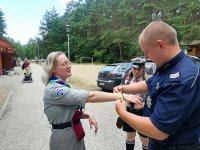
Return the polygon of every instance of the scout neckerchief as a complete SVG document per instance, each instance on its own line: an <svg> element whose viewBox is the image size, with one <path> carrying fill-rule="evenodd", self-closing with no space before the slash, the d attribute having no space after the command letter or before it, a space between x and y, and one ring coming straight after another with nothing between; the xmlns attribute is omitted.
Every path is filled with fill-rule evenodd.
<svg viewBox="0 0 200 150"><path fill-rule="evenodd" d="M64 85L70 88L70 85L65 82L61 79L55 76L53 76L51 77L49 82L52 84L57 83L63 85Z"/></svg>

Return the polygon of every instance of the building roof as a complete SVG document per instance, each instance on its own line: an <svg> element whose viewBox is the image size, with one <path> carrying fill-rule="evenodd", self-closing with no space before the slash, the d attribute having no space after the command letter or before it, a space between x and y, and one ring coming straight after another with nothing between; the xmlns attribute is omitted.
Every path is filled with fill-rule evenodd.
<svg viewBox="0 0 200 150"><path fill-rule="evenodd" d="M11 53L12 53L16 50L15 49L9 42L4 39L0 38L0 52Z"/></svg>

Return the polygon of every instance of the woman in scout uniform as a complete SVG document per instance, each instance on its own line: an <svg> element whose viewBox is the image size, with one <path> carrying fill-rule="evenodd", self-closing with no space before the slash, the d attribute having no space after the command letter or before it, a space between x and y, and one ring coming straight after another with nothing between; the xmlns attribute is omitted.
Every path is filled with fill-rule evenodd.
<svg viewBox="0 0 200 150"><path fill-rule="evenodd" d="M129 73L128 78L125 79L125 84L129 84L139 82L147 79L147 76L144 71L145 61L146 60L138 57L133 59L132 60L133 65ZM127 132L126 145L126 150L132 150L134 149L136 133L136 130L119 118L118 117L117 123L117 127L120 128L123 126L123 131ZM147 96L146 94L139 94L133 93L133 95L137 95L137 96L141 97L142 101L138 105L130 103L128 103L127 107L127 111L140 116L143 116L143 112L144 102L146 100ZM147 150L148 140L147 136L144 135L138 132L139 135L142 143L142 146L143 150Z"/></svg>
<svg viewBox="0 0 200 150"><path fill-rule="evenodd" d="M52 126L52 134L50 140L50 150L85 150L84 135L84 131L82 127L80 119L85 118L89 118L90 126L94 125L96 133L98 127L95 118L90 114L82 111L86 103L90 102L94 103L95 102L102 102L113 101L122 97L122 94L118 93L109 93L97 91L91 91L79 90L72 88L67 84L66 79L72 75L71 70L71 64L66 56L63 52L51 52L47 57L44 67L44 74L42 79L46 86L44 92L43 100L44 102L44 111L47 117L49 122ZM132 95L124 95L124 99L133 99L138 100Z"/></svg>

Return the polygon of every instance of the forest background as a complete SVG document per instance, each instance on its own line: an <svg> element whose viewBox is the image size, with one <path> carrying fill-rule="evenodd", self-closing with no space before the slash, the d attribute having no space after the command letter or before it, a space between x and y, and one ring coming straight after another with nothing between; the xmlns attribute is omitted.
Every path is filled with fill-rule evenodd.
<svg viewBox="0 0 200 150"><path fill-rule="evenodd" d="M142 55L139 49L138 40L139 35L146 25L155 20L161 20L169 24L175 28L178 34L178 39L182 47L186 44L188 44L194 40L200 40L200 0L84 0L72 1L66 5L65 13L61 15L58 14L56 9L53 7L51 11L47 10L41 19L38 37L30 38L27 44L23 45L19 42L14 41L11 37L6 36L6 17L0 8L0 38L3 38L10 42L17 50L15 55L16 57L33 59L36 57L45 59L48 54L53 51L59 51L68 52L68 37L69 35L70 55L70 60L78 63L81 57L92 57L96 63L105 63L122 62L127 61L136 56ZM69 25L69 30L67 30L66 25Z"/></svg>

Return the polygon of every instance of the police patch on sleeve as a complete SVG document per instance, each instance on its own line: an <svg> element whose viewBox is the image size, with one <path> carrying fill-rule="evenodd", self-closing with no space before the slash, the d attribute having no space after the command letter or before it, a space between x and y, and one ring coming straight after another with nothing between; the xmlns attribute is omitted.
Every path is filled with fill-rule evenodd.
<svg viewBox="0 0 200 150"><path fill-rule="evenodd" d="M64 89L60 88L58 89L57 90L56 95L60 96L64 94Z"/></svg>
<svg viewBox="0 0 200 150"><path fill-rule="evenodd" d="M170 74L170 78L174 78L172 79L177 78L179 77L179 72L172 74Z"/></svg>
<svg viewBox="0 0 200 150"><path fill-rule="evenodd" d="M180 75L181 76L180 72L178 72L170 74L170 75L169 79L171 83L172 82L177 81L175 82L179 81L177 82L181 81Z"/></svg>

